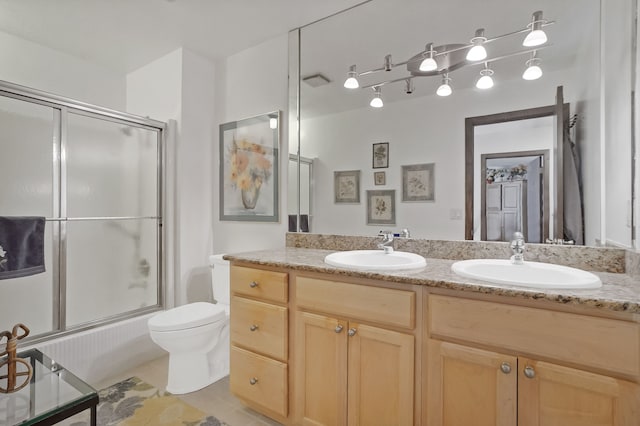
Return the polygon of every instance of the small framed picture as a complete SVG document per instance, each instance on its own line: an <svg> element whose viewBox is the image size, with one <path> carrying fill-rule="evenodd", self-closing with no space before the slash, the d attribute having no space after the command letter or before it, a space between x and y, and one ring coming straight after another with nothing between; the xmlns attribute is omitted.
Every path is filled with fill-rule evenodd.
<svg viewBox="0 0 640 426"><path fill-rule="evenodd" d="M351 171L334 171L334 203L360 203L360 170L355 170Z"/></svg>
<svg viewBox="0 0 640 426"><path fill-rule="evenodd" d="M374 172L374 184L377 185L385 185L386 183L386 176L384 171L379 171L381 172Z"/></svg>
<svg viewBox="0 0 640 426"><path fill-rule="evenodd" d="M435 163L402 166L402 202L414 202L435 201Z"/></svg>
<svg viewBox="0 0 640 426"><path fill-rule="evenodd" d="M382 143L373 143L373 168L389 168L389 142L384 142Z"/></svg>
<svg viewBox="0 0 640 426"><path fill-rule="evenodd" d="M367 200L367 225L395 225L396 221L395 204L395 190L366 190Z"/></svg>

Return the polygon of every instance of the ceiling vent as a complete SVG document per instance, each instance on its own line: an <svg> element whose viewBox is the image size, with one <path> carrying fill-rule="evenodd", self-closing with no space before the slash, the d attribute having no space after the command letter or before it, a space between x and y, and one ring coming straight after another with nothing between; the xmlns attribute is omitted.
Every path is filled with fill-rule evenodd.
<svg viewBox="0 0 640 426"><path fill-rule="evenodd" d="M322 74L318 73L318 74L311 75L303 78L302 80L307 84L314 88L317 87L325 85L331 82L330 81L330 80Z"/></svg>

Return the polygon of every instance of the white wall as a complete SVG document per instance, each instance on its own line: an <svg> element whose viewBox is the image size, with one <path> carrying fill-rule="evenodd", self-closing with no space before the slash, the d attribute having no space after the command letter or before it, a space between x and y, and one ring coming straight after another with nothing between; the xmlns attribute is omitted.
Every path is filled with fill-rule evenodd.
<svg viewBox="0 0 640 426"><path fill-rule="evenodd" d="M527 82L519 78L507 81L498 81L491 91L483 92L473 89L455 91L448 99L432 96L415 97L407 101L388 103L379 111L367 106L357 110L305 120L301 124L303 156L317 158L314 164L315 191L312 232L365 235L375 235L383 226L366 226L366 190L395 189L397 210L396 225L387 227L393 229L409 228L413 237L439 239L464 239L464 210L465 196L464 185L465 155L464 118L554 104L556 85L564 85L566 97L572 103L576 102L573 88L576 75L569 70L565 72L547 73L539 80ZM435 202L419 203L401 203L401 165L428 163L435 162ZM333 172L340 170L361 170L361 204L333 204ZM390 168L373 170L371 156L372 144L378 142L390 142ZM373 171L386 171L386 186L373 186Z"/></svg>
<svg viewBox="0 0 640 426"><path fill-rule="evenodd" d="M223 253L283 247L285 243L284 235L287 229L287 193L286 189L288 168L287 122L288 96L288 34L283 35L267 41L229 57L217 63L216 84L216 126L223 123L250 117L277 110L282 110L280 130L281 139L280 148L279 201L280 223L233 222L219 220L219 144L218 137L214 137L213 198L213 253Z"/></svg>
<svg viewBox="0 0 640 426"><path fill-rule="evenodd" d="M124 110L125 104L125 75L101 66L70 55L0 31L0 49L4 58L0 66L0 79L13 83L68 97L85 102L119 110Z"/></svg>

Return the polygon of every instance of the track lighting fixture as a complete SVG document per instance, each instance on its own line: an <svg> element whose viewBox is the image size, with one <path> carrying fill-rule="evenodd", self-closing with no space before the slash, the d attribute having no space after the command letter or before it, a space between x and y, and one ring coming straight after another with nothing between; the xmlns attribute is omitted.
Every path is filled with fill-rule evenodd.
<svg viewBox="0 0 640 426"><path fill-rule="evenodd" d="M447 43L436 46L432 43L426 44L425 49L404 61L393 63L391 54L385 55L381 66L361 72L356 72L356 65L350 66L347 79L343 85L347 88L354 89L360 87L373 89L374 95L370 103L371 107L379 108L383 106L381 86L401 82L405 82L405 91L408 95L414 91L414 77L424 77L441 76L441 82L436 91L437 96L450 96L452 92L450 73L469 66L483 66L475 84L478 89L486 90L494 86L494 68L491 63L520 55L532 55L526 62L527 67L522 76L526 80L534 80L542 77L541 60L536 56L539 50L550 47L550 45L541 46L547 42L547 37L542 28L555 22L543 19L542 11L535 11L530 22L524 27L497 36L487 37L484 28L478 28L469 43ZM400 66L405 67L409 75L400 76L360 86L359 77L372 75L382 71L389 72ZM487 51L487 45L495 41L504 39L512 40L513 44L507 41L497 44L491 49L491 57ZM523 33L527 33L525 39L521 42ZM522 46L529 47L524 50Z"/></svg>
<svg viewBox="0 0 640 426"><path fill-rule="evenodd" d="M450 85L451 80L446 72L443 76L442 83L438 88L436 92L437 96L445 97L451 95L452 91L452 89Z"/></svg>
<svg viewBox="0 0 640 426"><path fill-rule="evenodd" d="M370 102L370 106L376 108L380 108L384 106L381 96L381 88L379 87L375 87L374 90L374 96Z"/></svg>
<svg viewBox="0 0 640 426"><path fill-rule="evenodd" d="M471 44L474 46L467 52L466 59L470 61L479 61L485 59L487 56L487 52L483 44L488 40L484 35L484 29L483 28L476 30L475 35L471 40Z"/></svg>
<svg viewBox="0 0 640 426"><path fill-rule="evenodd" d="M348 76L344 83L344 87L350 89L356 89L359 87L359 83L357 79L356 65L351 65L349 69Z"/></svg>
<svg viewBox="0 0 640 426"><path fill-rule="evenodd" d="M547 23L542 17L542 11L537 11L533 13L532 22L526 26L531 29L526 37L523 42L523 46L528 47L533 47L541 45L547 43L547 38L546 33L542 30L542 26Z"/></svg>
<svg viewBox="0 0 640 426"><path fill-rule="evenodd" d="M530 59L526 61L525 65L527 66L522 76L523 79L528 80L535 80L541 77L543 73L540 67L541 59L536 57L536 53L535 50L532 54Z"/></svg>
<svg viewBox="0 0 640 426"><path fill-rule="evenodd" d="M425 52L426 56L420 65L419 70L425 72L433 71L437 69L437 63L433 56L437 53L433 50L433 43L426 44Z"/></svg>
<svg viewBox="0 0 640 426"><path fill-rule="evenodd" d="M475 86L479 89L488 89L494 86L494 82L492 76L495 72L493 70L489 69L487 63L485 63L485 68L479 72L481 76L477 81Z"/></svg>

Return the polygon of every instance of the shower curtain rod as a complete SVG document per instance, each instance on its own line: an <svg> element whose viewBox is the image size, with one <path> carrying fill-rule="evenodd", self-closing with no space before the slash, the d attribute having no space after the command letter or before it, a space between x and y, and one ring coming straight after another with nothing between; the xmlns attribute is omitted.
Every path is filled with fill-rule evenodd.
<svg viewBox="0 0 640 426"><path fill-rule="evenodd" d="M130 216L126 217L121 216L117 217L88 217L66 218L45 218L46 221L53 221L51 222L60 221L79 221L102 220L122 220L145 219L159 219L159 216Z"/></svg>

